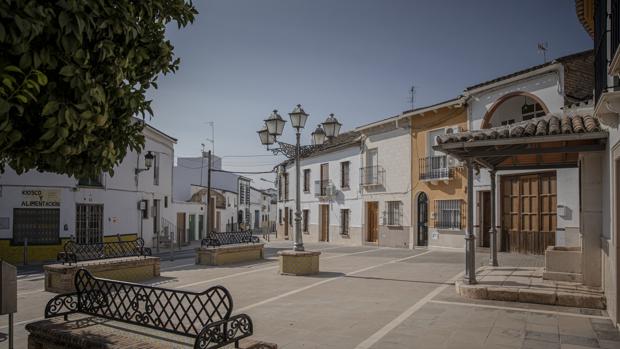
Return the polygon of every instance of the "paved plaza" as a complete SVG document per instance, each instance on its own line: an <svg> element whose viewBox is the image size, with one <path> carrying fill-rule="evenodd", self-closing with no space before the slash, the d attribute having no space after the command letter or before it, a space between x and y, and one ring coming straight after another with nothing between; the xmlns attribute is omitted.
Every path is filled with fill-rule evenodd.
<svg viewBox="0 0 620 349"><path fill-rule="evenodd" d="M235 313L248 313L254 321L254 339L275 343L281 348L608 348L620 348L620 334L606 317L605 311L552 306L468 299L456 296L453 283L463 275L464 252L455 250L413 250L371 247L347 247L328 244L307 244L306 249L321 250L321 274L309 277L278 276L276 252L290 247L290 242L277 241L267 244L265 261L222 267L196 266L192 257L186 253L173 262L162 259L161 277L148 283L168 288L201 291L217 284L227 287L233 295ZM32 273L18 279L18 312L16 316L16 348L27 348L25 324L41 319L46 302L54 295L43 291L43 278L41 274ZM527 267L542 266L542 258L500 253L500 264ZM488 254L479 252L477 261L480 266L488 263ZM169 347L190 347L190 343L176 340ZM7 318L0 319L0 332L7 333ZM110 323L110 329L119 324Z"/></svg>

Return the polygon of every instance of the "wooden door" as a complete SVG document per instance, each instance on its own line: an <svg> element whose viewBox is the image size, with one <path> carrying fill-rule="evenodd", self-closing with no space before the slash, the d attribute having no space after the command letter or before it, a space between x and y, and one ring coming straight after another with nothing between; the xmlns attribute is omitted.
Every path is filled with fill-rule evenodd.
<svg viewBox="0 0 620 349"><path fill-rule="evenodd" d="M366 213L367 221L367 242L377 242L378 232L378 202L367 202L367 215Z"/></svg>
<svg viewBox="0 0 620 349"><path fill-rule="evenodd" d="M181 212L177 214L177 240L179 244L183 244L186 242L185 223L185 213Z"/></svg>
<svg viewBox="0 0 620 349"><path fill-rule="evenodd" d="M512 252L539 254L543 254L547 247L555 244L555 235L557 219L556 213L557 201L557 178L555 172L548 173L514 176L502 178L501 190L502 194L502 233L507 244L506 249Z"/></svg>
<svg viewBox="0 0 620 349"><path fill-rule="evenodd" d="M321 223L320 230L319 241L329 241L329 205L318 205L320 206L320 210L321 218L320 216Z"/></svg>
<svg viewBox="0 0 620 349"><path fill-rule="evenodd" d="M417 216L418 238L418 246L428 246L428 196L423 192L419 194L417 204Z"/></svg>

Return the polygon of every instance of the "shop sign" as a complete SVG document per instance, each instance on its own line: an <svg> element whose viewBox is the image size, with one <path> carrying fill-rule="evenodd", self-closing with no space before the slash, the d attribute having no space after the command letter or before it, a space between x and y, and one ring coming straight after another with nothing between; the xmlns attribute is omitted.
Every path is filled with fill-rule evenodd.
<svg viewBox="0 0 620 349"><path fill-rule="evenodd" d="M22 195L21 207L32 207L34 208L39 207L43 208L52 207L60 207L60 189L25 189L21 191Z"/></svg>

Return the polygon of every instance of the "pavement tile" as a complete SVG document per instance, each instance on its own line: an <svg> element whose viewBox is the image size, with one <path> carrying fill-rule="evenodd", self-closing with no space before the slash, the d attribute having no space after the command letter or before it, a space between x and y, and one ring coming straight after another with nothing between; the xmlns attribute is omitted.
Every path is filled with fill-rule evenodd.
<svg viewBox="0 0 620 349"><path fill-rule="evenodd" d="M620 333L617 329L607 330L598 330L594 329L596 335L599 340L604 340L620 342Z"/></svg>
<svg viewBox="0 0 620 349"><path fill-rule="evenodd" d="M560 343L558 342L554 343L548 342L529 339L526 338L522 345L522 349L560 349Z"/></svg>
<svg viewBox="0 0 620 349"><path fill-rule="evenodd" d="M559 343L560 341L560 337L558 333L541 332L537 331L530 331L526 330L525 335L525 339L527 340L540 341L551 343Z"/></svg>
<svg viewBox="0 0 620 349"><path fill-rule="evenodd" d="M591 348L599 348L599 344L597 339L595 338L591 338L579 336L571 335L562 335L561 334L560 339L561 344L579 345L579 346Z"/></svg>
<svg viewBox="0 0 620 349"><path fill-rule="evenodd" d="M599 339L599 345L601 349L616 349L620 348L620 341L614 341Z"/></svg>

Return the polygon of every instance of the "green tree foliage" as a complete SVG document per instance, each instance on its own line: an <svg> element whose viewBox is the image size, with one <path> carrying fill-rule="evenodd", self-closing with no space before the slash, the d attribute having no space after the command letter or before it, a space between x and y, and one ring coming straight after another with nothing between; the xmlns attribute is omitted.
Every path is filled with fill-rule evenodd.
<svg viewBox="0 0 620 349"><path fill-rule="evenodd" d="M102 172L110 172L124 158L128 150L140 151L143 146L142 123L135 121L134 116L152 115L150 103L144 95L149 88L157 88L157 78L159 74L173 73L178 69L179 59L174 56L172 44L165 37L166 26L174 21L180 29L193 22L197 12L192 3L185 0L0 0L0 171L8 165L19 173L32 169L70 175L81 178L95 177Z"/></svg>

